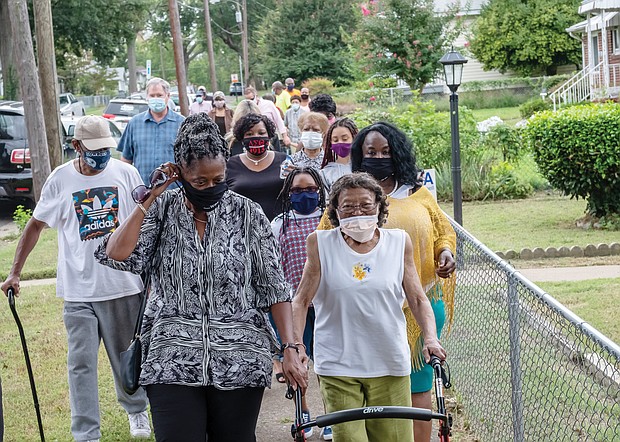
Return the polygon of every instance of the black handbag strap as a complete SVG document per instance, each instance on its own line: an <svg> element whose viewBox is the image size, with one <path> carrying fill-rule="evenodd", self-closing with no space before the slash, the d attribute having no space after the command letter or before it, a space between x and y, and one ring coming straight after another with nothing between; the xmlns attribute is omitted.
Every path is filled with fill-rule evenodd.
<svg viewBox="0 0 620 442"><path fill-rule="evenodd" d="M133 335L135 340L139 338L143 320L144 313L148 297L148 292L150 285L151 277L151 273L150 269L146 269L143 273L142 280L143 278L143 289L141 303ZM159 229L154 246L154 254L158 250L162 234L164 224L166 220L169 206L170 206L170 201L165 205L162 219L160 224Z"/></svg>

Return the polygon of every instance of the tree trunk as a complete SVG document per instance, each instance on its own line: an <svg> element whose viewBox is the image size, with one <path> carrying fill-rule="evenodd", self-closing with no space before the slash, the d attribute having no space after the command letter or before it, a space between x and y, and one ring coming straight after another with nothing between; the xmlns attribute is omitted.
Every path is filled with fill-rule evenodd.
<svg viewBox="0 0 620 442"><path fill-rule="evenodd" d="M133 93L137 92L137 79L136 56L136 35L132 33L131 38L127 38L127 54L128 58L129 78L129 96Z"/></svg>
<svg viewBox="0 0 620 442"><path fill-rule="evenodd" d="M2 67L3 93L4 98L8 100L19 100L21 96L19 90L19 85L16 73L15 63L16 59L14 54L12 30L9 12L8 3L6 0L0 0L0 63Z"/></svg>
<svg viewBox="0 0 620 442"><path fill-rule="evenodd" d="M182 114L186 116L189 114L187 91L186 66L184 61L183 46L177 0L168 0L169 10L170 24L173 41L174 52L179 99Z"/></svg>
<svg viewBox="0 0 620 442"><path fill-rule="evenodd" d="M214 55L213 40L211 25L209 6L209 0L204 0L205 18L205 29L207 41L207 46L208 52L210 73L211 89L214 92L218 90L217 84L216 73L215 59Z"/></svg>
<svg viewBox="0 0 620 442"><path fill-rule="evenodd" d="M60 124L60 115L57 76L51 8L50 0L34 0L34 13L37 44L37 58L39 69L39 77L43 108L47 110L44 114L46 133L49 155L50 166L52 170L62 164L62 148Z"/></svg>
<svg viewBox="0 0 620 442"><path fill-rule="evenodd" d="M41 98L33 48L31 31L26 0L9 0L9 7L13 34L14 48L17 64L17 68L20 73L19 79L21 94L24 99L23 101L31 160L35 201L39 200L43 185L51 171L50 167Z"/></svg>

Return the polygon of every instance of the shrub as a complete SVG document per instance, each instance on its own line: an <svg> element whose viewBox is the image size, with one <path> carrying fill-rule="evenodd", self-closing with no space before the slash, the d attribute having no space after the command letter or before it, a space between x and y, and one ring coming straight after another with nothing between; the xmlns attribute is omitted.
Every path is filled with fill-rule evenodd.
<svg viewBox="0 0 620 442"><path fill-rule="evenodd" d="M411 104L388 109L372 108L354 112L350 116L360 128L378 121L385 121L393 123L407 134L413 143L419 165L426 168L434 167L451 159L451 139L450 116L448 112L436 112L433 102L421 100L418 93L413 91ZM479 151L481 147L480 138L472 112L462 106L459 110L459 127L461 150L463 155Z"/></svg>
<svg viewBox="0 0 620 442"><path fill-rule="evenodd" d="M22 205L18 205L15 210L13 215L13 219L17 226L19 230L20 234L23 233L25 227L28 222L32 216L33 211L31 209L27 209Z"/></svg>
<svg viewBox="0 0 620 442"><path fill-rule="evenodd" d="M601 217L620 213L620 136L620 106L616 104L592 105L565 108L556 112L546 111L533 116L524 130L524 138L533 152L540 170L553 186L574 197L587 199L587 213L597 217Z"/></svg>
<svg viewBox="0 0 620 442"><path fill-rule="evenodd" d="M534 98L520 105L519 108L520 114L523 119L527 119L537 112L551 109L553 106L551 100L545 100L538 98Z"/></svg>
<svg viewBox="0 0 620 442"><path fill-rule="evenodd" d="M320 77L316 77L307 80L303 82L302 87L307 87L312 95L323 94L330 94L334 91L335 87L333 81L329 79Z"/></svg>
<svg viewBox="0 0 620 442"><path fill-rule="evenodd" d="M493 151L494 150L500 153L504 161L512 161L518 159L522 152L522 142L519 128L512 127L503 123L491 126L487 133L483 135L485 149Z"/></svg>
<svg viewBox="0 0 620 442"><path fill-rule="evenodd" d="M522 172L518 163L514 164L503 161L497 161L491 153L469 155L462 157L461 168L462 193L464 201L496 199L516 199L531 196L535 188L530 181L533 177ZM436 176L438 200L452 200L452 188L451 165L448 161L437 167Z"/></svg>

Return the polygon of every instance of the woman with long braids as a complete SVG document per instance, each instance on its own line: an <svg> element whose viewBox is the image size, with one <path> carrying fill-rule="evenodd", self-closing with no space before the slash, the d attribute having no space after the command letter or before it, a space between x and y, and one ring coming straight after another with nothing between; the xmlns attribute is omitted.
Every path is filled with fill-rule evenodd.
<svg viewBox="0 0 620 442"><path fill-rule="evenodd" d="M308 235L316 230L326 206L325 197L326 193L318 171L311 167L300 167L292 170L286 177L279 199L282 203L282 214L278 215L271 223L273 233L280 246L281 260L285 278L291 286L293 297L299 284L306 259L306 242ZM303 344L307 355L312 358L313 352L314 309L311 305L307 312L305 328L303 334ZM308 422L310 418L310 412L304 395L302 401L302 409L304 422ZM306 437L310 437L312 433L312 428L305 430Z"/></svg>
<svg viewBox="0 0 620 442"><path fill-rule="evenodd" d="M95 257L104 265L138 274L145 271L152 275L141 333L143 353L140 383L147 389L157 441L230 441L255 442L255 430L264 389L270 386L272 374L272 353L279 347L265 312L271 311L284 342L284 375L293 386L305 388L307 372L300 359L301 346L293 342L290 290L280 266L276 242L267 219L258 204L229 190L225 181L228 151L216 125L204 112L188 117L181 126L174 148L175 164L167 163L158 168L163 177L161 185L134 192L136 207L126 222L99 247ZM175 181L182 183L184 187L166 190ZM156 238L161 230L160 246L155 247Z"/></svg>
<svg viewBox="0 0 620 442"><path fill-rule="evenodd" d="M324 139L324 152L323 161L321 167L321 176L328 192L335 181L342 176L351 173L350 157L351 145L358 132L356 124L350 118L342 118L335 121L329 128Z"/></svg>
<svg viewBox="0 0 620 442"><path fill-rule="evenodd" d="M282 188L283 180L280 176L280 165L286 158L286 153L276 152L270 149L270 141L275 134L276 128L269 118L263 115L249 114L241 118L235 125L233 129L234 138L243 143L244 153L234 156L229 160L227 168L227 183L230 189L258 203L270 221L281 212L276 204L277 198Z"/></svg>

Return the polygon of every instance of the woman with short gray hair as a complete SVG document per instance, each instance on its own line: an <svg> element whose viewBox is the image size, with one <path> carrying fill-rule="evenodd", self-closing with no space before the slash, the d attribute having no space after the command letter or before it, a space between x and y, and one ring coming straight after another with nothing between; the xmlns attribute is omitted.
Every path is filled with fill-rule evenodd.
<svg viewBox="0 0 620 442"><path fill-rule="evenodd" d="M307 259L293 304L294 334L299 342L303 334L308 306L313 303L315 310L314 347L314 370L319 375L321 392L328 413L351 408L375 406L412 406L409 390L411 366L406 323L402 305L406 300L423 332L425 360L429 360L431 353L445 360L446 353L437 338L433 313L430 303L423 290L414 264L412 240L402 229L381 229L387 217L388 205L383 190L373 177L365 173L355 173L339 178L331 188L328 215L335 229L312 232L307 241ZM341 442L367 441L372 442L394 441L413 442L413 427L407 420L373 419L333 425L334 440Z"/></svg>

